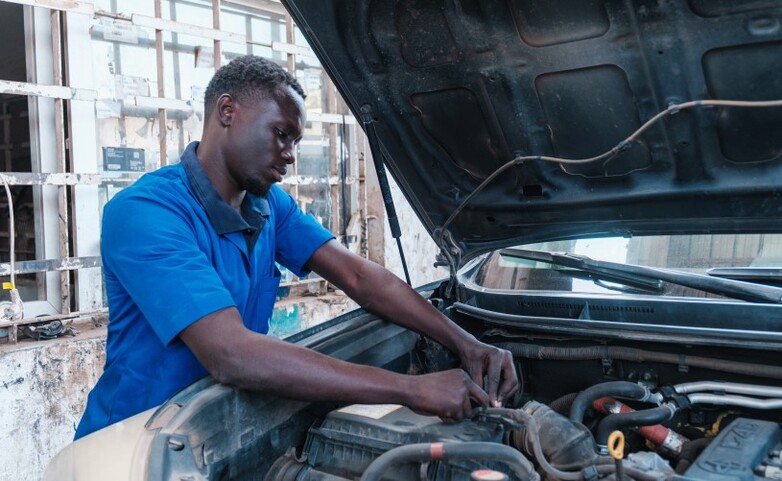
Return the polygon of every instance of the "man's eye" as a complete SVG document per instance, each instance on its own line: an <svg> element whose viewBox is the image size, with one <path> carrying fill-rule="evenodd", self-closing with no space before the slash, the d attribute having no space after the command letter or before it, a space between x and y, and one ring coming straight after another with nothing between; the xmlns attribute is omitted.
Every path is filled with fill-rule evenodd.
<svg viewBox="0 0 782 481"><path fill-rule="evenodd" d="M284 131L280 129L275 128L276 134L279 138L283 139L287 139L288 135L287 132Z"/></svg>

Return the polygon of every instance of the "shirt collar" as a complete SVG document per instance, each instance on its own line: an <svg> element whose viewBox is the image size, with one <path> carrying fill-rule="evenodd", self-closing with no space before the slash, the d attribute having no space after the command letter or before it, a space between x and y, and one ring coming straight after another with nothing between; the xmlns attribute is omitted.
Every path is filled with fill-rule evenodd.
<svg viewBox="0 0 782 481"><path fill-rule="evenodd" d="M262 228L270 213L268 199L246 192L241 207L241 215L223 200L214 188L198 159L196 153L199 142L191 142L181 157L181 162L191 185L195 197L205 210L212 226L218 234L222 235L232 232L240 231L252 234L252 238L257 238L257 234Z"/></svg>

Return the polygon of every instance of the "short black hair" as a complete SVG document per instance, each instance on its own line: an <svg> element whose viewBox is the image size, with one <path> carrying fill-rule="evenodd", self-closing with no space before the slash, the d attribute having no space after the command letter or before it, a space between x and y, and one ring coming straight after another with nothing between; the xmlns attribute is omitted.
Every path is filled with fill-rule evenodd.
<svg viewBox="0 0 782 481"><path fill-rule="evenodd" d="M266 94L276 94L277 89L282 86L290 87L303 98L307 97L301 86L293 76L273 61L253 55L245 55L234 59L219 69L210 81L205 92L204 101L205 114L207 118L221 95L226 93L240 100Z"/></svg>

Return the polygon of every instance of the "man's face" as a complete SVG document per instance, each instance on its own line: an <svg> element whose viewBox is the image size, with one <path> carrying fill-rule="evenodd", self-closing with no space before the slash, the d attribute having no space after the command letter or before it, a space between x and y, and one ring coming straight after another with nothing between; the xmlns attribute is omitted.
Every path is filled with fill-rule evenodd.
<svg viewBox="0 0 782 481"><path fill-rule="evenodd" d="M281 87L275 95L265 95L259 99L234 100L233 118L223 146L227 171L238 188L262 196L266 195L273 183L280 182L287 171L287 166L295 162L295 148L302 136L306 120L304 102L300 95L288 87Z"/></svg>

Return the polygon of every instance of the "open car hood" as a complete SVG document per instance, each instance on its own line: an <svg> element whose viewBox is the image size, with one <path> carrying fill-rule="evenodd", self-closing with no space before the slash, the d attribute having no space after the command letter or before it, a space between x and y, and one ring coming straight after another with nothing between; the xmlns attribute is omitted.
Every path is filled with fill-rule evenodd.
<svg viewBox="0 0 782 481"><path fill-rule="evenodd" d="M513 159L526 156L551 156L570 159L594 157L611 149L668 106L694 100L731 100L754 101L782 99L782 0L641 0L633 2L586 0L282 0L366 131L374 130L384 160L424 224L437 241L443 239L440 229L463 200L496 170ZM695 106L663 117L614 155L588 163L568 164L532 159L517 162L486 185L446 227L465 260L481 252L503 246L586 236L710 232L782 232L782 107Z"/></svg>

